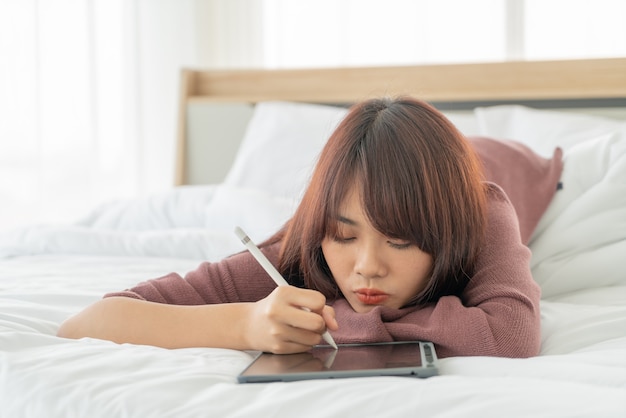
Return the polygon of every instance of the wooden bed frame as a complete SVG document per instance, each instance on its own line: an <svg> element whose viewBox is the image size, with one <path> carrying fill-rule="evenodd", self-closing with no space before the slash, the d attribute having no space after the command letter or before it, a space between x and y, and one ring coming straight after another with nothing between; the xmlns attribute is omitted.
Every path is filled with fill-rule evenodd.
<svg viewBox="0 0 626 418"><path fill-rule="evenodd" d="M181 79L175 185L194 183L190 178L187 164L191 157L188 149L189 113L190 105L201 103L237 106L249 117L250 112L242 109L251 108L256 102L277 100L327 104L349 104L371 97L387 95L412 95L435 104L450 104L463 105L468 108L478 105L513 103L569 101L626 107L626 58L516 62L355 68L351 67L289 70L183 70ZM242 127L232 127L235 132L225 132L220 141L242 134ZM219 157L205 163L219 164Z"/></svg>

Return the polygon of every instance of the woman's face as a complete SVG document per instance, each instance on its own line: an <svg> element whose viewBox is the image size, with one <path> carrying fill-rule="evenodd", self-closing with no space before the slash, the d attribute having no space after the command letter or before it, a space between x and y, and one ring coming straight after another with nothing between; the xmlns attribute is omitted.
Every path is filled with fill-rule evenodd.
<svg viewBox="0 0 626 418"><path fill-rule="evenodd" d="M433 263L432 257L415 246L405 241L389 238L379 232L369 223L361 205L359 193L353 188L341 205L336 236L327 236L322 242L322 250L326 261L338 286L349 303L356 312L363 313L370 311L376 306L399 308L405 305L426 286Z"/></svg>

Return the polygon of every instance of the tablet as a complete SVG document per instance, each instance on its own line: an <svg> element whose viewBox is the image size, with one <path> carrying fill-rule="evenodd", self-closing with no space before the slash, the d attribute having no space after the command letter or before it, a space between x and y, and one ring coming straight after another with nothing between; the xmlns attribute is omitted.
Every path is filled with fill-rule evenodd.
<svg viewBox="0 0 626 418"><path fill-rule="evenodd" d="M339 344L338 351L327 345L319 345L306 352L293 354L281 354L261 353L238 376L238 383L249 383L304 380L360 377L371 376L402 376L423 378L438 375L438 359L432 342L416 341L398 342L375 343L369 344Z"/></svg>

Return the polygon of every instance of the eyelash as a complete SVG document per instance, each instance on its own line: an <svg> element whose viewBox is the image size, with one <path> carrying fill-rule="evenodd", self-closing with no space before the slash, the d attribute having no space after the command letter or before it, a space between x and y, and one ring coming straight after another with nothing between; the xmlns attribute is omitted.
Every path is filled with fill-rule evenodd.
<svg viewBox="0 0 626 418"><path fill-rule="evenodd" d="M389 242L389 244L392 248L401 250L404 249L408 249L411 245L411 243L405 243L399 244L391 242Z"/></svg>
<svg viewBox="0 0 626 418"><path fill-rule="evenodd" d="M334 241L337 242L341 244L346 244L355 240L357 238L355 237L344 237L337 235L336 234L333 238ZM404 249L408 249L412 244L408 242L406 243L396 243L389 241L388 242L389 246L395 249L402 250Z"/></svg>
<svg viewBox="0 0 626 418"><path fill-rule="evenodd" d="M333 238L334 241L340 243L347 243L354 240L356 238L354 237L344 237L337 235L336 234Z"/></svg>

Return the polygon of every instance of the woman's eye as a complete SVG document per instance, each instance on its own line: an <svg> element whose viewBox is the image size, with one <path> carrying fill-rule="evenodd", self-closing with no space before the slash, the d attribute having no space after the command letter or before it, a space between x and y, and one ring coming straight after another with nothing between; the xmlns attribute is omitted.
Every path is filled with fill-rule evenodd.
<svg viewBox="0 0 626 418"><path fill-rule="evenodd" d="M409 248L412 244L410 242L406 241L388 241L389 245L393 248L398 249L405 249Z"/></svg>
<svg viewBox="0 0 626 418"><path fill-rule="evenodd" d="M351 236L347 236L337 235L333 238L335 242L342 243L347 243L352 241L355 240L355 237Z"/></svg>

